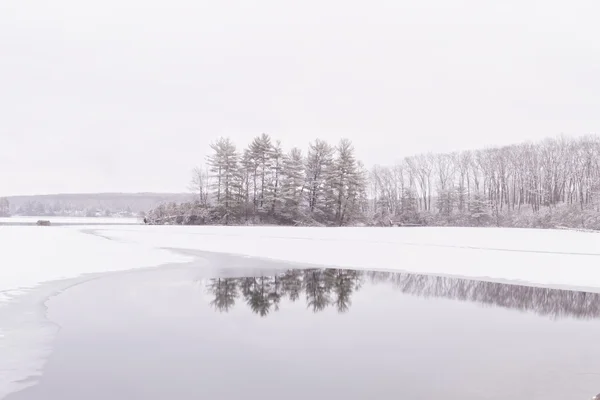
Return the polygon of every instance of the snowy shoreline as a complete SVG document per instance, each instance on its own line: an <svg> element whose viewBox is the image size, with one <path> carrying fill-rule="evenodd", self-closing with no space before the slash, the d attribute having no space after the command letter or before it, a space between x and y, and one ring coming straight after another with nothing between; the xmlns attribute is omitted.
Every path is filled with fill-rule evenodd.
<svg viewBox="0 0 600 400"><path fill-rule="evenodd" d="M566 289L600 290L600 235L574 231L500 228L303 228L263 227L221 227L134 226L130 227L107 227L91 228L95 233L117 240L159 249L187 249L253 257L317 266L393 271L422 274L448 276Z"/></svg>
<svg viewBox="0 0 600 400"><path fill-rule="evenodd" d="M227 254L316 266L390 271L458 277L535 286L577 290L600 290L600 235L580 231L497 228L330 228L193 226L83 225L43 227L19 226L0 226L0 243L4 244L0 257L0 292L5 294L51 281L75 277L85 274L190 262L194 257L174 250L186 250Z"/></svg>
<svg viewBox="0 0 600 400"><path fill-rule="evenodd" d="M73 278L89 273L127 270L138 267L148 267L166 264L192 261L188 258L162 249L150 248L141 244L123 243L83 233L84 225L77 226L51 227L17 226L0 226L0 243L2 247L0 254L0 293L33 288L44 282Z"/></svg>

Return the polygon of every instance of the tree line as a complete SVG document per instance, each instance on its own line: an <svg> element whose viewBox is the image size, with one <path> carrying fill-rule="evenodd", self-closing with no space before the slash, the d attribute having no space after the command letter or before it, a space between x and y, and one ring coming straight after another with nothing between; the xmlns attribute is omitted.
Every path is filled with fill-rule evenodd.
<svg viewBox="0 0 600 400"><path fill-rule="evenodd" d="M375 166L371 172L370 181L371 206L376 219L417 222L424 224L469 226L480 225L543 227L554 227L561 225L600 229L600 141L598 136L588 136L576 139L561 137L542 141L538 143L527 143L496 148L441 154L431 154L408 157L391 167Z"/></svg>
<svg viewBox="0 0 600 400"><path fill-rule="evenodd" d="M398 273L333 269L312 269L292 269L276 274L266 276L231 278L216 278L207 280L204 284L207 292L211 297L210 305L217 311L227 312L234 308L238 301L242 301L255 313L263 317L279 310L282 301L296 302L302 299L306 304L306 308L316 313L331 307L342 313L348 312L352 305L352 298L366 283L391 285L403 294L428 298L433 297L472 302L484 305L529 312L553 318L600 319L600 294L541 288L453 278Z"/></svg>
<svg viewBox="0 0 600 400"><path fill-rule="evenodd" d="M101 207L96 207L92 206L86 207L74 205L57 201L38 201L34 200L22 202L20 205L15 205L11 213L10 204L7 199L0 198L0 216L8 217L12 215L23 216L45 216L52 217L57 216L80 217L137 217L136 213L133 212L129 206L124 209L113 209L107 206Z"/></svg>
<svg viewBox="0 0 600 400"><path fill-rule="evenodd" d="M268 223L295 225L341 226L362 224L370 225L505 226L554 228L559 226L600 229L600 140L598 136L588 136L574 139L563 137L547 139L537 143L526 143L501 147L441 154L424 154L407 157L390 166L376 165L368 171L355 156L355 150L350 140L342 139L335 147L319 139L309 144L306 154L296 147L285 153L280 143L265 134L256 137L241 153L230 139L222 138L211 145L212 152L205 165L194 170L192 186L197 198L194 202L164 204L148 213L151 223L215 224Z"/></svg>

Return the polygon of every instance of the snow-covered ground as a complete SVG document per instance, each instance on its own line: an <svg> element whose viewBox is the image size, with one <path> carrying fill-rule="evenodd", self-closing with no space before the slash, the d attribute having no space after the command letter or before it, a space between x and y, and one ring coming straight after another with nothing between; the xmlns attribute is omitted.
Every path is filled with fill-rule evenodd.
<svg viewBox="0 0 600 400"><path fill-rule="evenodd" d="M189 261L189 258L140 243L122 243L86 233L83 228L22 226L0 226L0 307L2 301L44 282L76 277L83 274L110 271L119 271L140 267L157 266L165 263Z"/></svg>
<svg viewBox="0 0 600 400"><path fill-rule="evenodd" d="M114 239L156 248L191 249L235 254L319 265L364 269L395 270L419 273L458 276L497 281L505 281L542 286L570 288L584 288L600 291L600 234L560 230L507 229L495 228L296 228L274 227L195 227L173 226L126 226L120 227L102 227L96 232Z"/></svg>

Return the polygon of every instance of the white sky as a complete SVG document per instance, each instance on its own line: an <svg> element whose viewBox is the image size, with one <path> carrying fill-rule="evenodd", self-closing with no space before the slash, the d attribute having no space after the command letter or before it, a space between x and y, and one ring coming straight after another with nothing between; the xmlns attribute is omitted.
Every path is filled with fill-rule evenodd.
<svg viewBox="0 0 600 400"><path fill-rule="evenodd" d="M0 195L64 192L122 191L186 191L192 167L203 162L209 143L221 135L230 137L242 147L262 131L282 140L286 149L294 145L306 148L309 141L317 137L334 142L345 136L354 142L359 156L367 165L392 163L403 156L430 151L447 151L533 140L549 136L595 133L600 130L600 5L597 1L463 0L305 0L301 1L107 0L93 2L77 0L0 0Z"/></svg>

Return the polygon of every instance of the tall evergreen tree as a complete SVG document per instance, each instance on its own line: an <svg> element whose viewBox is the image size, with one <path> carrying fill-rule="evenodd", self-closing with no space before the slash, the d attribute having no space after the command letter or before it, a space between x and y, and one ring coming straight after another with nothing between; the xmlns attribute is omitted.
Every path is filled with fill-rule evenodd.
<svg viewBox="0 0 600 400"><path fill-rule="evenodd" d="M240 194L242 213L246 222L254 216L255 212L254 201L252 195L254 192L254 186L256 170L256 165L249 149L245 149L241 158L240 165Z"/></svg>
<svg viewBox="0 0 600 400"><path fill-rule="evenodd" d="M239 209L239 190L241 181L239 167L239 155L235 146L229 138L221 138L215 143L211 144L211 149L215 152L208 159L209 170L213 174L214 180L213 190L216 201L216 210L220 218L224 219L225 224L229 224L232 218L237 216Z"/></svg>
<svg viewBox="0 0 600 400"><path fill-rule="evenodd" d="M331 169L330 174L331 184L333 189L332 196L332 200L334 203L335 217L335 224L341 226L347 222L348 218L347 212L355 205L361 189L362 183L354 153L354 148L351 142L346 139L342 139L336 148L336 156Z"/></svg>
<svg viewBox="0 0 600 400"><path fill-rule="evenodd" d="M285 220L292 221L298 221L304 218L304 211L305 173L305 161L301 150L297 148L293 148L285 156L283 160L281 197L283 202L282 216Z"/></svg>
<svg viewBox="0 0 600 400"><path fill-rule="evenodd" d="M281 216L283 201L282 203L281 186L284 155L280 140L275 143L272 147L271 158L271 169L268 188L266 195L267 197L267 203L270 204L269 208L269 212L271 215L276 217Z"/></svg>
<svg viewBox="0 0 600 400"><path fill-rule="evenodd" d="M269 176L272 171L273 147L272 141L269 135L263 133L263 134L255 138L249 146L250 156L253 162L253 178L254 194L253 199L255 206L255 211L263 212L265 205L265 197Z"/></svg>
<svg viewBox="0 0 600 400"><path fill-rule="evenodd" d="M490 201L486 200L485 196L479 193L475 193L472 197L469 203L469 209L470 211L469 216L471 220L477 226L483 225L485 223L491 218L490 207Z"/></svg>
<svg viewBox="0 0 600 400"><path fill-rule="evenodd" d="M334 149L329 144L317 138L314 143L310 143L305 167L306 177L307 197L309 212L313 218L323 221L324 219L323 211L329 208L328 200L330 200L330 190L331 188L329 179L333 160Z"/></svg>

